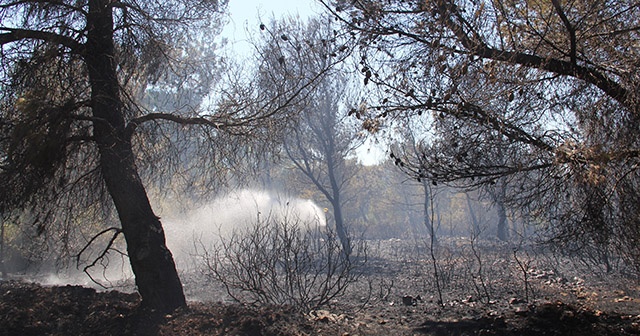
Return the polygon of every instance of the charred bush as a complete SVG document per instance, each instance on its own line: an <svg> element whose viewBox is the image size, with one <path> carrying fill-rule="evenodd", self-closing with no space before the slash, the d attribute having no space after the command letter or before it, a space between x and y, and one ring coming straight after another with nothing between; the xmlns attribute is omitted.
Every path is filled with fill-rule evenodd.
<svg viewBox="0 0 640 336"><path fill-rule="evenodd" d="M301 310L313 309L326 304L344 294L348 287L359 279L366 260L366 247L365 243L352 245L352 254L348 255L343 252L343 248L335 232L329 228L309 226L294 215L277 218L269 216L261 219L259 215L257 220L246 228L235 231L227 237L221 237L219 241L211 246L205 246L201 242L197 248L197 254L203 261L205 274L212 279L222 283L228 295L235 301L253 304L280 304L289 305Z"/></svg>

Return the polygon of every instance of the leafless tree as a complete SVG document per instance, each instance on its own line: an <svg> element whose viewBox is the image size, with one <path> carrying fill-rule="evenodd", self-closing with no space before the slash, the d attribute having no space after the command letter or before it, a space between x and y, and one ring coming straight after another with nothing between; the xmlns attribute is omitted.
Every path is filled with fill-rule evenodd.
<svg viewBox="0 0 640 336"><path fill-rule="evenodd" d="M346 255L351 254L351 246L344 211L344 205L347 200L349 183L357 171L356 166L348 164L348 157L354 155L353 151L360 143L357 132L357 126L347 118L347 108L356 98L344 70L334 66L331 71L326 73L306 98L299 121L290 128L283 147L288 159L304 177L306 181L311 182L331 206L331 216ZM321 69L326 69L343 60L348 56L351 49L349 45L350 39L338 35L332 27L330 18L311 19L305 27L299 27L296 35L289 33L295 29L295 23L279 25L273 24L277 36L287 36L290 44L286 47L299 52L303 49L307 50L305 56L292 60L285 60L287 66L316 74ZM263 54L270 52L266 49ZM272 84L266 83L268 88Z"/></svg>

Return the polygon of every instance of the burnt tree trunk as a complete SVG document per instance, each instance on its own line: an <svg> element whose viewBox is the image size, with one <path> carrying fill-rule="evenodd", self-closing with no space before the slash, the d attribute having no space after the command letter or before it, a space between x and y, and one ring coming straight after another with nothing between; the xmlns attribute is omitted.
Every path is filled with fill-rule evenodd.
<svg viewBox="0 0 640 336"><path fill-rule="evenodd" d="M328 135L327 140L327 173L331 188L331 194L327 191L325 194L329 200L333 208L336 227L336 231L346 257L350 256L352 252L352 248L350 239L347 230L345 226L344 217L342 210L342 199L341 201L342 188L340 185L338 175L343 173L340 168L344 169L344 162L342 158L336 159L336 152L335 148L334 137ZM324 129L326 134L333 131L333 130Z"/></svg>
<svg viewBox="0 0 640 336"><path fill-rule="evenodd" d="M509 233L507 213L507 208L505 202L506 198L507 186L506 182L500 181L494 192L495 193L493 197L497 208L498 221L497 226L497 238L502 241L508 241L509 237Z"/></svg>
<svg viewBox="0 0 640 336"><path fill-rule="evenodd" d="M427 179L422 179L421 184L422 184L424 200L423 198L423 220L425 227L428 232L430 240L430 246L433 247L438 245L438 241L436 231L435 224L433 220L435 216L435 210L433 207L433 196L431 192L431 188Z"/></svg>
<svg viewBox="0 0 640 336"><path fill-rule="evenodd" d="M475 237L479 236L481 232L480 223L479 223L474 210L471 199L468 193L465 193L469 214L470 216L473 236Z"/></svg>
<svg viewBox="0 0 640 336"><path fill-rule="evenodd" d="M508 241L509 237L508 224L505 206L503 202L498 202L497 205L498 222L497 227L497 238L502 241Z"/></svg>
<svg viewBox="0 0 640 336"><path fill-rule="evenodd" d="M124 106L120 98L116 68L115 53L113 38L113 14L110 0L90 0L89 5L89 13L87 21L88 31L85 54L91 88L92 109L94 118L94 136L98 146L100 157L101 172L107 188L117 210L126 242L129 257L143 305L166 313L186 305L183 289L171 253L166 247L164 232L158 217L154 214L136 167L130 136L126 132L124 113Z"/></svg>
<svg viewBox="0 0 640 336"><path fill-rule="evenodd" d="M345 226L344 217L342 213L342 207L339 198L335 199L335 197L331 202L334 213L334 218L336 226L336 231L344 252L347 257L351 256L352 250L351 242Z"/></svg>

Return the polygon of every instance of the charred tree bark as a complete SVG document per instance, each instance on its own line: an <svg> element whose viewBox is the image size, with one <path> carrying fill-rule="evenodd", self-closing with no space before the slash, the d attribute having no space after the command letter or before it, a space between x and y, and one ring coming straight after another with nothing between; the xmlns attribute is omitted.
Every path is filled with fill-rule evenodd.
<svg viewBox="0 0 640 336"><path fill-rule="evenodd" d="M124 106L120 98L120 89L116 71L115 51L113 39L113 17L111 5L112 1L106 0L89 0L88 31L85 53L85 60L88 70L91 89L92 110L94 118L94 136L98 146L100 156L101 172L107 188L117 210L126 242L131 266L136 278L136 283L144 306L164 312L168 312L187 304L171 252L166 248L164 232L158 217L154 214L138 172L130 138L125 131Z"/></svg>

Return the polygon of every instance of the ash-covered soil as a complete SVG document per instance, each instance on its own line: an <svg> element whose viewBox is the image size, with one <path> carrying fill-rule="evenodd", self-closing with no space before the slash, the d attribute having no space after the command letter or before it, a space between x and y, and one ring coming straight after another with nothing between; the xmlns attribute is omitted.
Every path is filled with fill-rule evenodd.
<svg viewBox="0 0 640 336"><path fill-rule="evenodd" d="M47 286L16 280L0 281L0 335L344 335L619 335L640 335L640 301L637 279L589 277L568 277L557 270L542 269L543 263L533 259L519 259L526 267L528 293L524 291L524 280L518 277L518 264L484 251L480 258L467 258L464 253L439 254L440 270L443 274L441 284L443 303L435 289L429 259L409 247L407 253L392 244L406 244L395 241L371 253L368 270L351 290L328 306L314 311L300 312L290 307L241 305L218 298L220 285L206 284L206 277L182 275L187 295L193 298L198 297L204 301L190 301L188 308L166 315L141 309L139 295L114 291L101 291L79 286ZM486 260L480 272L472 260ZM399 252L389 256L388 251Z"/></svg>
<svg viewBox="0 0 640 336"><path fill-rule="evenodd" d="M305 328L305 319L281 307L265 307L251 309L237 305L191 303L187 309L181 309L169 315L159 314L140 308L140 301L137 294L130 294L114 291L102 292L79 286L59 286L47 287L36 284L17 281L0 282L1 297L0 302L0 335L227 335L284 335L299 334L297 330L289 328Z"/></svg>

